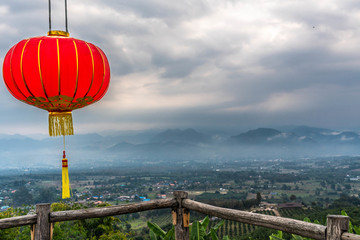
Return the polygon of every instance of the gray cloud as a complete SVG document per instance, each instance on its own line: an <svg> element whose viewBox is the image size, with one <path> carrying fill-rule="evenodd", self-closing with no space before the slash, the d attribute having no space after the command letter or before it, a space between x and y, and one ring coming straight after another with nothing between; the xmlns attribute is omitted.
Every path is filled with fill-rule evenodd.
<svg viewBox="0 0 360 240"><path fill-rule="evenodd" d="M325 3L299 0L283 2L258 0L239 1L221 0L193 0L174 2L159 0L106 1L90 0L86 1L69 1L69 27L71 36L94 43L104 50L111 64L112 76L111 86L107 95L98 104L74 112L75 123L80 132L99 131L111 129L134 129L174 127L242 128L277 125L310 125L348 129L359 127L358 100L360 96L359 66L360 58L358 23L360 19L358 1L340 1L330 0ZM0 40L0 53L3 57L8 49L23 38L46 34L48 29L47 2L38 0L29 2L4 0L0 5L0 32L3 36ZM4 103L0 106L1 126L8 132L46 132L46 118L41 120L46 112L27 106L13 99L3 85L0 89L0 101ZM61 28L63 18L57 12L62 6L54 6L54 24Z"/></svg>

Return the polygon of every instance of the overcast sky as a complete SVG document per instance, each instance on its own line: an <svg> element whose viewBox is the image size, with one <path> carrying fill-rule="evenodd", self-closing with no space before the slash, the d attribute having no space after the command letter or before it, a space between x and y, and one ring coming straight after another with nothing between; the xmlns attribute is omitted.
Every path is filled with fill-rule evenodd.
<svg viewBox="0 0 360 240"><path fill-rule="evenodd" d="M68 0L69 31L71 36L96 44L106 53L110 63L112 76L109 91L102 100L91 106L73 112L75 131L81 133L111 130L136 130L158 128L212 128L219 129L230 128L239 129L293 125L306 125L338 129L360 129L360 2L356 0L325 0L321 1L305 0L183 0L179 1L155 0ZM48 5L46 0L2 0L0 4L0 56L1 64L7 51L22 39L46 34L48 30ZM47 133L47 112L19 102L8 93L4 84L0 85L0 133L24 134L35 133ZM53 0L53 27L63 29L63 0Z"/></svg>

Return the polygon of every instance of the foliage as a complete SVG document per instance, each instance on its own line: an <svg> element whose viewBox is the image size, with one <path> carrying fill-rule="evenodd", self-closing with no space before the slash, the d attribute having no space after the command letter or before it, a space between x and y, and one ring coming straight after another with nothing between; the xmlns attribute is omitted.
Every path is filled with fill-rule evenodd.
<svg viewBox="0 0 360 240"><path fill-rule="evenodd" d="M190 240L217 240L219 239L216 233L219 229L224 223L224 221L223 220L218 223L213 227L209 228L209 231L207 231L210 220L208 216L207 216L201 221L194 221L191 226L190 229ZM174 225L167 233L156 224L150 222L146 222L150 230L149 235L150 233L150 239L153 240L159 240L157 239L166 240L174 240L175 238L175 232ZM228 236L224 236L223 240L229 240Z"/></svg>
<svg viewBox="0 0 360 240"><path fill-rule="evenodd" d="M110 231L110 232L99 237L99 240L126 240L127 238L127 236L123 233L119 231Z"/></svg>
<svg viewBox="0 0 360 240"><path fill-rule="evenodd" d="M201 200L200 202L206 203L209 204L220 207L224 207L229 208L242 210L251 208L258 205L258 199L254 199L240 200L240 201L237 199L214 199L210 200Z"/></svg>
<svg viewBox="0 0 360 240"><path fill-rule="evenodd" d="M23 226L25 227L12 228L8 229L0 230L0 239L3 240L15 240L13 239L20 240L30 240L30 226ZM0 219L5 218L15 217L18 216L25 215L28 213L28 209L24 208L23 209L17 208L10 208L3 212L0 212Z"/></svg>
<svg viewBox="0 0 360 240"><path fill-rule="evenodd" d="M353 225L351 221L349 219L349 232L352 233L360 235L360 227L358 226ZM347 211L342 210L341 213L344 216L348 216L346 212Z"/></svg>
<svg viewBox="0 0 360 240"><path fill-rule="evenodd" d="M257 192L256 195L256 204L259 205L261 203L262 197L260 192Z"/></svg>
<svg viewBox="0 0 360 240"><path fill-rule="evenodd" d="M106 217L102 218L96 218L88 219L77 221L65 222L61 222L54 225L54 231L53 240L69 239L73 239L80 240L84 239L99 240L120 240L127 239L128 233L123 233L126 232L126 225L122 224L118 218L114 217ZM77 209L85 208L87 207L80 204L75 204L71 205L61 202L57 203L53 203L51 207L53 211L78 210ZM108 206L108 204L97 205L100 207Z"/></svg>
<svg viewBox="0 0 360 240"><path fill-rule="evenodd" d="M162 229L156 224L155 223L147 222L147 224L150 230L149 232L150 238L152 240L162 239L165 240L171 240L175 239L175 233L174 226L167 232L166 232Z"/></svg>
<svg viewBox="0 0 360 240"><path fill-rule="evenodd" d="M107 217L103 218L98 218L75 221L59 222L54 224L53 235L53 239L56 240L70 239L75 240L126 240L129 235L131 234L130 229L117 218L113 217ZM30 240L30 226L29 226L0 230L0 240ZM25 215L29 212L28 208L22 207L24 208L10 208L3 212L0 212L0 219ZM75 204L71 205L63 202L51 204L51 211L60 211L81 209L88 207L80 204Z"/></svg>
<svg viewBox="0 0 360 240"><path fill-rule="evenodd" d="M360 227L358 226L354 226L350 220L349 222L349 232L352 233L360 235ZM270 236L269 237L270 240L283 240L286 238L283 238L283 232L281 231L276 232L278 233L274 233ZM294 234L291 234L292 238L289 240L311 240L311 238L302 237ZM344 216L348 216L346 212L343 210L342 209L341 214ZM311 222L309 218L305 218L304 221L307 222ZM316 224L320 224L319 221L315 220L314 223Z"/></svg>
<svg viewBox="0 0 360 240"><path fill-rule="evenodd" d="M84 227L77 221L68 221L66 222L55 223L54 225L53 234L53 238L54 240L61 239L70 239L79 240L86 239L86 231Z"/></svg>
<svg viewBox="0 0 360 240"><path fill-rule="evenodd" d="M330 208L337 208L342 207L340 208L355 206L359 206L360 204L360 199L356 197L347 195L345 194L341 194L339 199L335 200L330 206Z"/></svg>
<svg viewBox="0 0 360 240"><path fill-rule="evenodd" d="M277 231L269 228L259 227L257 227L255 230L249 233L245 234L245 233L238 237L237 238L237 239L242 240L250 240L248 239L255 240L261 240L268 239L270 235L276 232Z"/></svg>

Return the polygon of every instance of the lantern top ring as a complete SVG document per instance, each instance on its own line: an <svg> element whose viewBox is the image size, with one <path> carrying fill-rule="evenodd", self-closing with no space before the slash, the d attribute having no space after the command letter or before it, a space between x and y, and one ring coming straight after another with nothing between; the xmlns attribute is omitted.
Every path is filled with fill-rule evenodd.
<svg viewBox="0 0 360 240"><path fill-rule="evenodd" d="M48 36L58 36L69 37L69 32L62 31L58 30L52 30L48 32Z"/></svg>

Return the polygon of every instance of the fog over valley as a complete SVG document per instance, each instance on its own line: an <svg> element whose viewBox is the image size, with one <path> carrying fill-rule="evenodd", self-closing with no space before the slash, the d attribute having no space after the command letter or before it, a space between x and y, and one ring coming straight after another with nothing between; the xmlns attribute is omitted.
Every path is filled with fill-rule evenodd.
<svg viewBox="0 0 360 240"><path fill-rule="evenodd" d="M131 167L147 165L169 164L182 166L184 163L201 164L209 163L208 167L218 164L241 161L245 164L255 160L267 161L276 159L295 160L306 158L341 156L355 156L360 155L360 136L358 132L352 131L339 131L330 129L300 126L284 130L272 128L259 128L246 131L233 133L217 131L199 131L191 128L185 129L176 129L116 132L109 134L78 134L71 136L66 136L66 151L70 166L75 169L90 169L96 167ZM63 146L63 137L58 137L11 135L1 134L0 139L0 153L1 169L56 169L60 168Z"/></svg>

